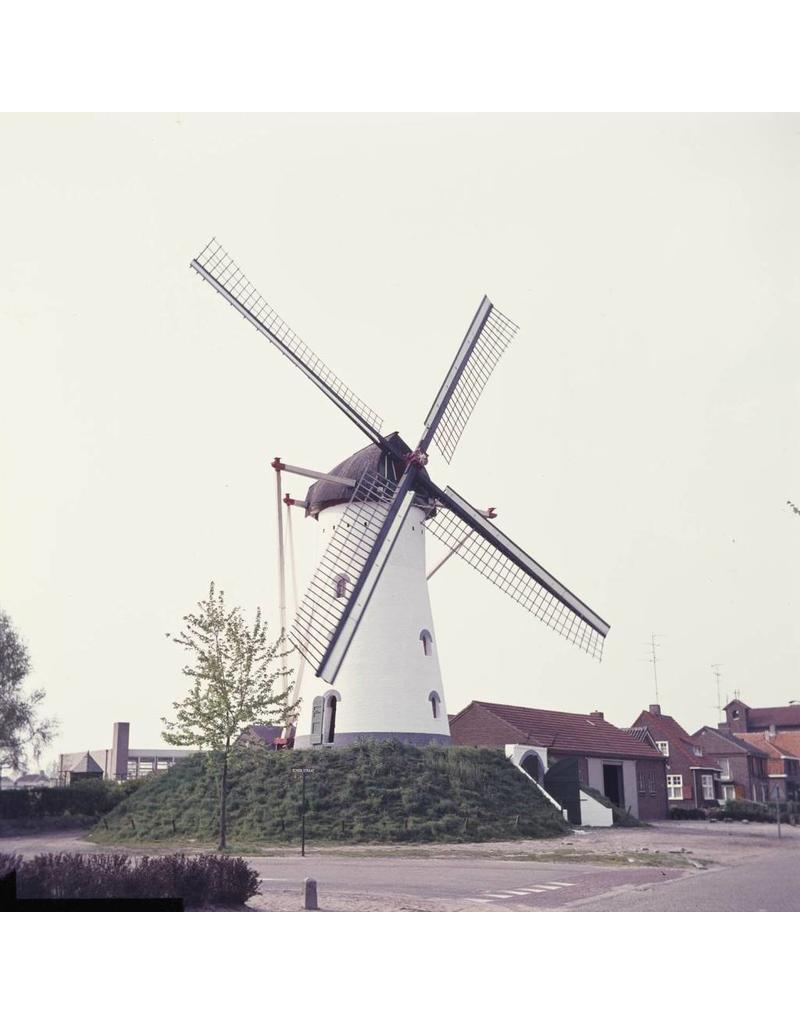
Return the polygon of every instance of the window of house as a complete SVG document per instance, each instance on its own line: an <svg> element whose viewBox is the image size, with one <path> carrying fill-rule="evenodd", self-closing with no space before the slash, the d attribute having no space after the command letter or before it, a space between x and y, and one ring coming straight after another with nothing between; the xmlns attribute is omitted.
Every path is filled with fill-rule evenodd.
<svg viewBox="0 0 800 1024"><path fill-rule="evenodd" d="M656 744L660 752L665 756L669 757L669 745L667 741L657 741Z"/></svg>
<svg viewBox="0 0 800 1024"><path fill-rule="evenodd" d="M667 791L668 799L673 800L683 800L683 790L682 775L667 775Z"/></svg>
<svg viewBox="0 0 800 1024"><path fill-rule="evenodd" d="M656 792L656 775L654 771L649 772L649 793L653 796Z"/></svg>
<svg viewBox="0 0 800 1024"><path fill-rule="evenodd" d="M722 788L723 799L727 801L735 799L735 787L732 785L724 785Z"/></svg>
<svg viewBox="0 0 800 1024"><path fill-rule="evenodd" d="M420 633L419 638L422 643L423 652L426 657L431 656L432 652L432 638L430 632L424 628Z"/></svg>
<svg viewBox="0 0 800 1024"><path fill-rule="evenodd" d="M646 793L646 782L645 775L642 769L637 772L637 783L638 791L641 795Z"/></svg>
<svg viewBox="0 0 800 1024"><path fill-rule="evenodd" d="M719 762L722 772L722 779L728 779L731 777L730 766L730 760L727 758L720 758Z"/></svg>
<svg viewBox="0 0 800 1024"><path fill-rule="evenodd" d="M432 715L434 719L439 719L441 701L439 695L433 690L429 695L428 699L432 708Z"/></svg>
<svg viewBox="0 0 800 1024"><path fill-rule="evenodd" d="M153 772L154 767L153 758L139 758L139 776Z"/></svg>
<svg viewBox="0 0 800 1024"><path fill-rule="evenodd" d="M135 759L129 759L127 763L127 778L136 778L138 775L138 759L134 758Z"/></svg>
<svg viewBox="0 0 800 1024"><path fill-rule="evenodd" d="M712 776L703 774L701 778L702 791L704 800L714 800L714 782Z"/></svg>
<svg viewBox="0 0 800 1024"><path fill-rule="evenodd" d="M173 759L169 758L157 758L156 769L158 771L164 771L168 769L173 763Z"/></svg>

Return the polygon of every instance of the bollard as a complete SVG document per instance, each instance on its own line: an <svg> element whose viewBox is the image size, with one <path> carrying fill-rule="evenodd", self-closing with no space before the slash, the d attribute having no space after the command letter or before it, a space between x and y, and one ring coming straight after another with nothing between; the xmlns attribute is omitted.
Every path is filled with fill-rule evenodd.
<svg viewBox="0 0 800 1024"><path fill-rule="evenodd" d="M318 910L317 893L317 884L315 879L311 878L304 878L304 910Z"/></svg>

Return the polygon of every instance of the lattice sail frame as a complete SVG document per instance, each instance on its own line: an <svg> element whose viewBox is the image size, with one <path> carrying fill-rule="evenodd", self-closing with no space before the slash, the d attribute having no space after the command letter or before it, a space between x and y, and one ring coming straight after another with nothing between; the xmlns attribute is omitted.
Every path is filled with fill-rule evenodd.
<svg viewBox="0 0 800 1024"><path fill-rule="evenodd" d="M481 394L499 360L519 329L517 325L498 310L493 305L462 370L432 439L448 464L451 460L465 428Z"/></svg>
<svg viewBox="0 0 800 1024"><path fill-rule="evenodd" d="M216 239L211 240L194 262L230 296L247 311L278 344L288 349L292 356L301 363L379 436L382 430L382 418L355 394L302 340L282 319L260 294Z"/></svg>
<svg viewBox="0 0 800 1024"><path fill-rule="evenodd" d="M434 516L424 522L427 530L456 554L557 633L598 660L602 660L603 647L605 636L527 572L508 557L486 538L480 535L447 507L439 506Z"/></svg>
<svg viewBox="0 0 800 1024"><path fill-rule="evenodd" d="M350 594L360 578L386 519L397 485L378 474L365 472L360 479L317 567L296 616L290 635L300 654L318 672L345 613ZM338 584L343 580L346 584L344 595L337 596Z"/></svg>

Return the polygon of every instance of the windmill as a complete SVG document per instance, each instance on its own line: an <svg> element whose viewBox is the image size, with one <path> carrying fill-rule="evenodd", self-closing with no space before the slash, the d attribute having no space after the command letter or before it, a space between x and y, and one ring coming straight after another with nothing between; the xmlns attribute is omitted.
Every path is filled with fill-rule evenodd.
<svg viewBox="0 0 800 1024"><path fill-rule="evenodd" d="M346 386L297 336L262 297L216 240L212 240L190 266L313 382L366 436L370 443L326 474L288 466L276 459L278 468L317 479L300 505L320 523L324 548L290 631L295 647L315 673L310 694L304 692L294 746L342 745L359 738L395 738L415 744L451 742L425 570L425 533L433 536L559 634L599 660L609 625L492 523L493 510L483 513L450 487L438 488L425 469L432 442L449 463L483 388L518 328L484 296L425 420L423 434L413 450L397 433L382 433L382 420Z"/></svg>

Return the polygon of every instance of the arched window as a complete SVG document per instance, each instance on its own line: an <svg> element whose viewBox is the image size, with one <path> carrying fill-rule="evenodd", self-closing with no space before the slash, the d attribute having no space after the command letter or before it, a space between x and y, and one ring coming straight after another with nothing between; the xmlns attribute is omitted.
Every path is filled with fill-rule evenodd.
<svg viewBox="0 0 800 1024"><path fill-rule="evenodd" d="M335 581L335 595L337 599L346 599L348 595L348 577L345 575L339 575Z"/></svg>
<svg viewBox="0 0 800 1024"><path fill-rule="evenodd" d="M325 706L323 730L323 740L325 744L333 744L335 735L336 714L339 697L337 693L328 693L325 699Z"/></svg>
<svg viewBox="0 0 800 1024"><path fill-rule="evenodd" d="M429 631L424 629L419 633L419 638L422 643L424 656L429 657L432 653L433 643L431 635Z"/></svg>
<svg viewBox="0 0 800 1024"><path fill-rule="evenodd" d="M441 700L438 694L433 690L429 695L428 699L432 708L432 715L434 719L438 719L440 714L440 708Z"/></svg>

